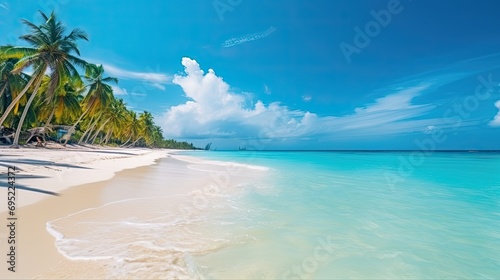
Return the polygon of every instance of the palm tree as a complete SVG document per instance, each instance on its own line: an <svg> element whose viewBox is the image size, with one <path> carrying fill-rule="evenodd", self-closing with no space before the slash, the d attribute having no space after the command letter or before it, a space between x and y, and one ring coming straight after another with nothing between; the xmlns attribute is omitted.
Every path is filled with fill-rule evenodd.
<svg viewBox="0 0 500 280"><path fill-rule="evenodd" d="M26 20L21 21L30 28L31 33L20 37L32 47L15 47L7 48L4 52L5 57L20 59L14 66L13 73L19 73L24 69L31 66L34 70L32 77L18 97L11 104L4 113L0 122L2 124L12 109L12 108L27 91L33 82L36 85L25 107L17 128L14 140L13 147L18 147L19 136L25 118L29 108L41 84L43 77L47 70L50 70L50 81L46 93L49 100L55 92L57 88L61 86L64 76L79 77L78 73L74 66L85 67L87 63L83 60L72 55L73 52L80 56L77 44L78 39L88 40L86 33L80 29L74 29L67 35L65 35L66 29L61 21L59 21L53 11L49 16L40 11L40 13L45 22L38 26Z"/></svg>
<svg viewBox="0 0 500 280"><path fill-rule="evenodd" d="M128 146L134 146L139 140L144 139L145 143L147 144L152 143L152 139L154 128L154 123L152 114L147 111L145 111L139 115L139 121L140 125L139 134L140 136L131 144Z"/></svg>
<svg viewBox="0 0 500 280"><path fill-rule="evenodd" d="M74 125L75 126L82 120L85 115L89 114L93 115L94 114L101 109L107 106L113 99L113 91L111 86L107 84L111 82L118 83L118 79L114 77L103 77L104 73L104 69L102 65L97 66L93 64L87 64L86 70L84 78L88 83L89 90L85 97L83 101L85 110L77 121Z"/></svg>
<svg viewBox="0 0 500 280"><path fill-rule="evenodd" d="M163 135L163 131L161 127L156 125L153 126L153 127L151 143L150 145L151 145L154 147L160 147L162 143L164 140Z"/></svg>
<svg viewBox="0 0 500 280"><path fill-rule="evenodd" d="M56 123L71 123L80 115L81 111L80 103L83 98L81 94L84 88L82 81L71 77L65 77L62 86L58 88L53 96L45 95L45 98L41 99L39 106L42 112L38 115L47 117L44 125L47 126L51 123L52 119L55 118ZM45 86L42 83L42 88Z"/></svg>
<svg viewBox="0 0 500 280"><path fill-rule="evenodd" d="M138 118L136 112L132 111L127 111L125 123L123 133L124 139L128 139L120 146L124 146L128 144L132 139L136 137L140 137L139 135L141 127L141 123L140 123Z"/></svg>
<svg viewBox="0 0 500 280"><path fill-rule="evenodd" d="M117 136L120 134L123 129L124 121L126 117L126 113L127 109L122 99L118 99L113 101L109 109L109 117L107 118L109 121L106 127L106 132L105 136L100 143L104 142L106 145L113 134Z"/></svg>
<svg viewBox="0 0 500 280"><path fill-rule="evenodd" d="M82 102L85 109L78 119L73 125L73 129L83 120L84 116L89 114L93 116L95 115L104 108L108 106L112 101L114 99L112 87L108 83L112 82L114 83L118 83L118 79L114 77L103 77L104 73L104 69L102 65L97 66L93 64L88 64L86 68L85 75L84 77L88 84L89 89ZM78 143L82 142L84 136L88 133L88 129L82 136ZM64 144L65 146L69 139L67 137Z"/></svg>
<svg viewBox="0 0 500 280"><path fill-rule="evenodd" d="M3 113L11 102L12 98L16 98L25 86L30 77L22 72L18 75L12 73L15 64L17 63L18 59L12 58L8 59L0 60L0 113ZM18 105L13 108L16 115L17 113ZM3 123L1 121L0 125ZM19 105L19 102L16 104Z"/></svg>

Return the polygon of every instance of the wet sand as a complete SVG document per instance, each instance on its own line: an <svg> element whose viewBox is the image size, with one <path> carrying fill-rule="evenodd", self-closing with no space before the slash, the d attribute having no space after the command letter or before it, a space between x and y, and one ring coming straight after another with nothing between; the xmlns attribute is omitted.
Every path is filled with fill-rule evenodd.
<svg viewBox="0 0 500 280"><path fill-rule="evenodd" d="M193 198L193 194L207 192L207 186L224 183L229 188L256 177L250 170L229 176L221 176L229 166L205 164L201 162L180 160L167 156L167 158L156 160L162 162L161 169L159 164L136 168L118 172L112 179L73 187L61 191L58 196L51 196L34 204L22 207L17 210L17 254L16 273L8 272L6 263L0 271L0 279L24 279L28 278L51 279L57 278L76 279L128 278L147 277L151 278L182 277L186 272L179 257L173 258L171 263L161 264L170 267L164 271L160 271L151 264L151 271L122 274L118 276L111 272L117 270L115 260L108 261L96 260L71 260L61 254L56 247L56 237L47 230L47 222L63 219L62 225L66 233L81 230L76 226L72 226L71 222L92 221L110 222L108 216L118 212L127 218L127 211L135 207L139 213L148 208L139 217L147 218L148 213L161 206L163 211L168 211L175 217L182 217L181 204L190 206L195 216L200 212L191 206L197 202ZM77 216L66 223L64 217L86 210L82 218ZM178 231L187 230L181 224L169 229L174 235ZM3 230L0 236L6 250L7 233ZM161 198L161 204L148 202L152 198L156 199ZM7 213L0 213L0 220L6 221ZM102 206L114 202L120 202L112 207ZM139 260L142 264L147 264L149 260ZM188 228L193 232L192 226L198 226L192 223ZM138 202L129 203L130 198ZM119 231L112 234L120 234ZM182 231L178 235L182 237Z"/></svg>

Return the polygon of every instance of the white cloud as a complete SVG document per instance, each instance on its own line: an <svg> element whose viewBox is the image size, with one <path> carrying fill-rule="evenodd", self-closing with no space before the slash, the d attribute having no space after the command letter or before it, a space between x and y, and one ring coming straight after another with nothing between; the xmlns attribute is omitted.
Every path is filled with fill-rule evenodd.
<svg viewBox="0 0 500 280"><path fill-rule="evenodd" d="M172 81L172 76L167 74L156 72L142 72L134 71L123 69L113 65L107 63L103 63L97 60L87 58L85 60L98 65L102 64L106 72L106 75L109 76L116 77L120 79L129 79L138 81L143 82L144 86L150 89L152 88L156 88L163 91L165 90L164 84L170 84Z"/></svg>
<svg viewBox="0 0 500 280"><path fill-rule="evenodd" d="M224 41L221 46L226 48L234 46L253 41L264 38L270 35L277 30L276 29L275 27L271 27L266 30L262 32L252 34L248 34L240 37L235 37Z"/></svg>
<svg viewBox="0 0 500 280"><path fill-rule="evenodd" d="M103 64L105 71L111 76L115 76L119 78L131 79L143 81L153 83L167 83L171 82L171 77L168 75L160 73L144 72L140 72L125 70L109 64Z"/></svg>
<svg viewBox="0 0 500 280"><path fill-rule="evenodd" d="M412 99L422 91L428 88L430 84L425 85L419 85L404 89L396 89L398 94L389 95L376 99L374 104L363 107L355 108L355 113L367 113L381 111L387 111L398 110L402 107L408 106L413 107L419 107L415 105L411 106L410 104Z"/></svg>
<svg viewBox="0 0 500 280"><path fill-rule="evenodd" d="M303 95L302 98L303 101L308 102L312 100L312 97L309 95Z"/></svg>
<svg viewBox="0 0 500 280"><path fill-rule="evenodd" d="M150 85L152 86L163 91L165 91L166 87L165 89L165 86L159 83L154 83Z"/></svg>
<svg viewBox="0 0 500 280"><path fill-rule="evenodd" d="M113 90L113 94L116 95L127 95L128 93L126 89L113 85L111 85L111 86Z"/></svg>
<svg viewBox="0 0 500 280"><path fill-rule="evenodd" d="M378 98L371 104L356 108L353 113L339 116L325 116L321 117L313 113L299 110L293 110L276 102L267 105L260 101L250 103L247 96L235 93L228 84L211 69L206 73L202 70L197 62L189 58L182 58L182 64L185 68L185 74L174 76L173 83L181 86L187 97L192 99L183 104L170 107L163 116L162 125L166 135L170 137L195 138L221 137L250 138L281 138L321 136L325 139L334 138L364 137L368 136L417 132L422 132L430 126L444 128L448 125L441 119L417 119L436 107L428 104L414 104L414 99L431 85L417 85L395 88L387 91L384 97ZM470 125L465 122L461 125Z"/></svg>
<svg viewBox="0 0 500 280"><path fill-rule="evenodd" d="M500 127L500 100L496 102L495 105L499 110L499 111L495 117L489 122L489 125L495 127Z"/></svg>

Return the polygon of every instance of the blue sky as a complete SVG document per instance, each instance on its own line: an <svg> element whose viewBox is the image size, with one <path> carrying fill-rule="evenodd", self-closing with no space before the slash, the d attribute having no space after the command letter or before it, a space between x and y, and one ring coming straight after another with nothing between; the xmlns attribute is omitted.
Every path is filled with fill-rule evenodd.
<svg viewBox="0 0 500 280"><path fill-rule="evenodd" d="M239 146L262 149L444 149L500 149L500 32L499 2L494 0L464 1L396 0L370 1L284 0L280 1L244 0L171 0L127 1L68 0L12 1L0 0L0 44L22 44L18 37L26 32L20 22L21 17L39 23L38 10L55 11L70 28L81 27L90 35L90 41L80 43L81 56L89 61L103 64L108 75L120 78L114 93L124 100L132 110L152 112L168 138L190 141L201 146L209 142L219 149L233 149Z"/></svg>

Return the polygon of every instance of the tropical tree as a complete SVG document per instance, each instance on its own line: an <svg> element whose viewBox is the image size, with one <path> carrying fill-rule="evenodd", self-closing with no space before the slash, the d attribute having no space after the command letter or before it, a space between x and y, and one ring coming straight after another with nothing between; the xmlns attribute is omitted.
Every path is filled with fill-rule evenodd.
<svg viewBox="0 0 500 280"><path fill-rule="evenodd" d="M25 106L17 128L14 140L13 147L18 147L19 136L28 110L42 82L45 73L49 70L50 80L45 94L51 99L57 88L60 87L65 76L70 76L74 78L80 77L75 66L85 67L87 63L73 54L80 55L77 43L78 40L84 40L88 41L87 35L83 30L76 28L66 35L66 29L62 22L58 20L54 12L48 16L44 13L39 11L44 21L41 25L37 25L26 20L21 21L30 29L30 34L24 35L19 38L28 43L32 47L11 47L6 49L2 54L8 58L18 58L19 60L14 66L12 73L19 74L23 70L29 67L33 67L33 74L28 83L18 96L11 103L4 113L0 121L2 123L19 100L28 90L32 84L36 84Z"/></svg>
<svg viewBox="0 0 500 280"><path fill-rule="evenodd" d="M65 123L72 122L80 115L81 111L80 103L83 98L81 94L84 89L83 83L80 78L79 80L69 76L64 78L63 85L57 88L54 95L44 95L44 98L40 98L38 106L40 109L39 115L46 118L44 125L48 127L54 117L56 123ZM43 92L49 81L44 81L40 90Z"/></svg>
<svg viewBox="0 0 500 280"><path fill-rule="evenodd" d="M108 112L109 117L107 117L108 123L105 129L106 132L104 137L101 142L102 143L107 144L111 136L114 135L117 137L121 134L121 130L123 130L124 122L125 124L126 112L127 110L125 104L122 99L117 99L112 102Z"/></svg>
<svg viewBox="0 0 500 280"><path fill-rule="evenodd" d="M87 81L89 89L83 101L84 106L85 110L77 121L74 125L75 126L88 114L92 115L101 109L105 107L114 99L113 94L113 90L111 86L106 83L118 83L118 79L114 77L103 77L104 73L104 69L102 65L97 66L93 64L88 64L86 68L84 79Z"/></svg>
<svg viewBox="0 0 500 280"><path fill-rule="evenodd" d="M138 118L137 117L137 113L133 111L127 111L126 113L126 117L124 126L125 128L123 131L123 135L122 135L124 139L128 139L120 146L124 146L126 145L134 138L139 138L140 136L139 135L141 127L141 123L140 123Z"/></svg>
<svg viewBox="0 0 500 280"><path fill-rule="evenodd" d="M12 71L14 69L14 65L18 62L19 59L11 58L9 59L0 59L0 113L4 114L3 113L12 101L12 99L17 97L26 85L28 80L30 79L30 76L23 73L18 74L13 74ZM17 114L19 102L17 102L16 106L13 107L14 111L14 114ZM1 121L0 125L3 123Z"/></svg>
<svg viewBox="0 0 500 280"><path fill-rule="evenodd" d="M82 121L85 116L89 115L93 116L97 114L109 105L114 99L112 87L107 83L118 83L118 79L114 77L104 77L104 69L102 65L87 64L84 78L88 84L86 85L89 89L82 102L84 110L78 119L73 125L72 130ZM89 131L87 130L82 136L79 141L80 144L84 137ZM67 137L64 143L65 146L70 137Z"/></svg>
<svg viewBox="0 0 500 280"><path fill-rule="evenodd" d="M139 124L140 122L139 134L140 136L129 146L134 146L137 142L143 139L147 145L153 142L152 139L154 128L154 123L152 114L147 111L145 111L139 115Z"/></svg>

